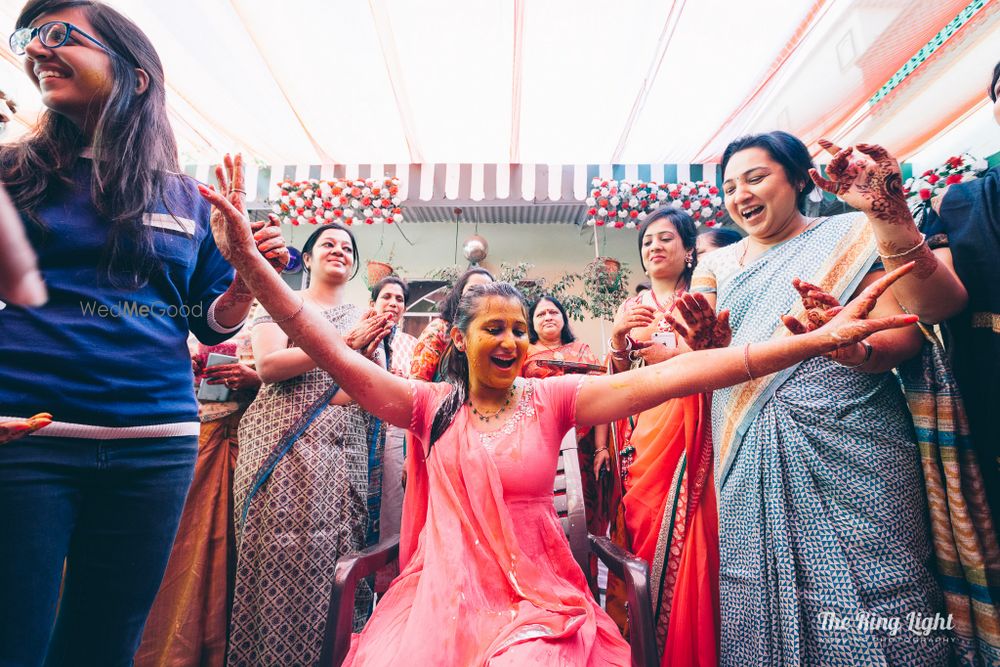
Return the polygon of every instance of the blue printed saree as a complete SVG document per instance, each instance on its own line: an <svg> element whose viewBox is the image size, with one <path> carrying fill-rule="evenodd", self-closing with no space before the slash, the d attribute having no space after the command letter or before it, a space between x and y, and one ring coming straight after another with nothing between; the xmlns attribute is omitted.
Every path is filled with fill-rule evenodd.
<svg viewBox="0 0 1000 667"><path fill-rule="evenodd" d="M932 572L926 502L913 426L898 382L891 373L865 374L816 357L784 371L716 392L713 401L713 427L720 509L720 594L722 614L721 657L723 665L944 665L949 641L944 633L922 631L941 609L941 594ZM863 215L849 214L826 219L769 251L718 285L696 275L694 291L717 291L717 310L730 309L735 346L788 335L779 319L784 313L801 314L802 306L791 282L796 276L811 281L845 302L877 260L873 235Z"/></svg>

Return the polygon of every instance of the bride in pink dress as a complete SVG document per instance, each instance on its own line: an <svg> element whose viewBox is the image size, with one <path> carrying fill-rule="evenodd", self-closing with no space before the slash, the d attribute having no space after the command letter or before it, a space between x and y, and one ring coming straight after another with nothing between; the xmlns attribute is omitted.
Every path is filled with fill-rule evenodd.
<svg viewBox="0 0 1000 667"><path fill-rule="evenodd" d="M395 377L347 347L335 329L283 283L255 246L249 221L221 195L202 187L201 194L217 208L211 220L217 244L277 323L363 407L385 421L413 432L419 440L410 450L400 552L401 572L354 643L345 665L397 667L401 664L462 666L627 666L631 652L608 615L596 604L570 551L553 508L551 496L560 441L570 428L607 423L648 409L668 399L719 388L778 371L805 359L850 345L881 329L910 325L916 318L902 315L876 320L865 319L877 296L912 266L894 271L872 285L825 326L810 333L738 348L722 348L682 355L660 364L612 376L566 376L535 380L518 379L528 348L526 309L518 291L505 282L474 287L461 301L447 356L447 383L424 383ZM699 303L688 295L685 301L698 318Z"/></svg>

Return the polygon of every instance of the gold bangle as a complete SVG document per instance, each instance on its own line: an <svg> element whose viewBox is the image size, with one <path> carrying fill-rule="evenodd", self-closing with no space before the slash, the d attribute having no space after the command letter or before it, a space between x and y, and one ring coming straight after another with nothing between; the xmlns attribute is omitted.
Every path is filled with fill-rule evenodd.
<svg viewBox="0 0 1000 667"><path fill-rule="evenodd" d="M279 320L272 318L272 322L279 325L292 319L301 313L304 307L304 298L300 297L300 304L297 310L285 317Z"/></svg>
<svg viewBox="0 0 1000 667"><path fill-rule="evenodd" d="M748 377L748 381L751 381L755 379L753 375L751 370L749 353L750 347L750 343L747 343L744 347L743 359L746 372Z"/></svg>
<svg viewBox="0 0 1000 667"><path fill-rule="evenodd" d="M844 368L851 369L855 369L863 366L869 362L873 353L873 346L866 341L859 341L861 345L865 348L865 354L863 360L856 364L850 365L846 364L834 359L833 361Z"/></svg>
<svg viewBox="0 0 1000 667"><path fill-rule="evenodd" d="M880 252L880 256L883 260L890 259L897 259L910 254L918 249L926 243L926 234L921 233L922 240L913 247L903 252L894 254L885 255Z"/></svg>

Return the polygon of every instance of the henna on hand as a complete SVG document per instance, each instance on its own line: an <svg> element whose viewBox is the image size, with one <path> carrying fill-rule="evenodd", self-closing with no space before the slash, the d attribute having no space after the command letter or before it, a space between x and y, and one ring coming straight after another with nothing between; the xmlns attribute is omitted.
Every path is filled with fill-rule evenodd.
<svg viewBox="0 0 1000 667"><path fill-rule="evenodd" d="M835 156L827 166L827 178L821 177L816 170L810 170L810 174L817 186L840 197L851 206L889 224L904 224L913 222L903 191L901 171L897 161L883 147L873 144L858 143L855 148L867 158L852 160L853 148L841 149L825 139L820 139L818 143L825 150Z"/></svg>
<svg viewBox="0 0 1000 667"><path fill-rule="evenodd" d="M876 304L879 297L895 282L914 269L914 263L911 262L888 273L864 289L860 295L851 301L826 324L815 333L826 334L823 355L852 345L879 331L911 325L917 321L917 317L913 315L895 315L872 320L866 319Z"/></svg>
<svg viewBox="0 0 1000 667"><path fill-rule="evenodd" d="M729 311L722 311L717 316L704 295L687 293L677 301L677 311L684 322L684 326L674 317L668 315L667 320L693 351L726 347L731 343L732 333L729 323Z"/></svg>

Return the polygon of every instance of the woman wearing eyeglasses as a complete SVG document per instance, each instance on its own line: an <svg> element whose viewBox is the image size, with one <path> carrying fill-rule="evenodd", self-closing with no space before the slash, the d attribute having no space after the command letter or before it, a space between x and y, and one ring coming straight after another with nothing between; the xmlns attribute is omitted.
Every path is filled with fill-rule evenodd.
<svg viewBox="0 0 1000 667"><path fill-rule="evenodd" d="M209 229L210 209L198 195L193 181L177 174L177 147L166 115L164 73L156 51L141 30L118 12L100 3L33 0L20 11L10 43L47 108L32 135L0 150L0 175L21 215L48 289L49 302L35 310L11 305L0 313L0 422L49 411L54 421L42 431L0 447L0 509L5 531L0 543L0 665L129 665L165 567L195 463L199 426L186 341L189 329L205 344L218 344L238 331L251 305L251 294L218 252ZM258 247L277 265L288 255L275 226L259 231ZM221 191L235 205L242 208L242 175L230 182L219 169Z"/></svg>

